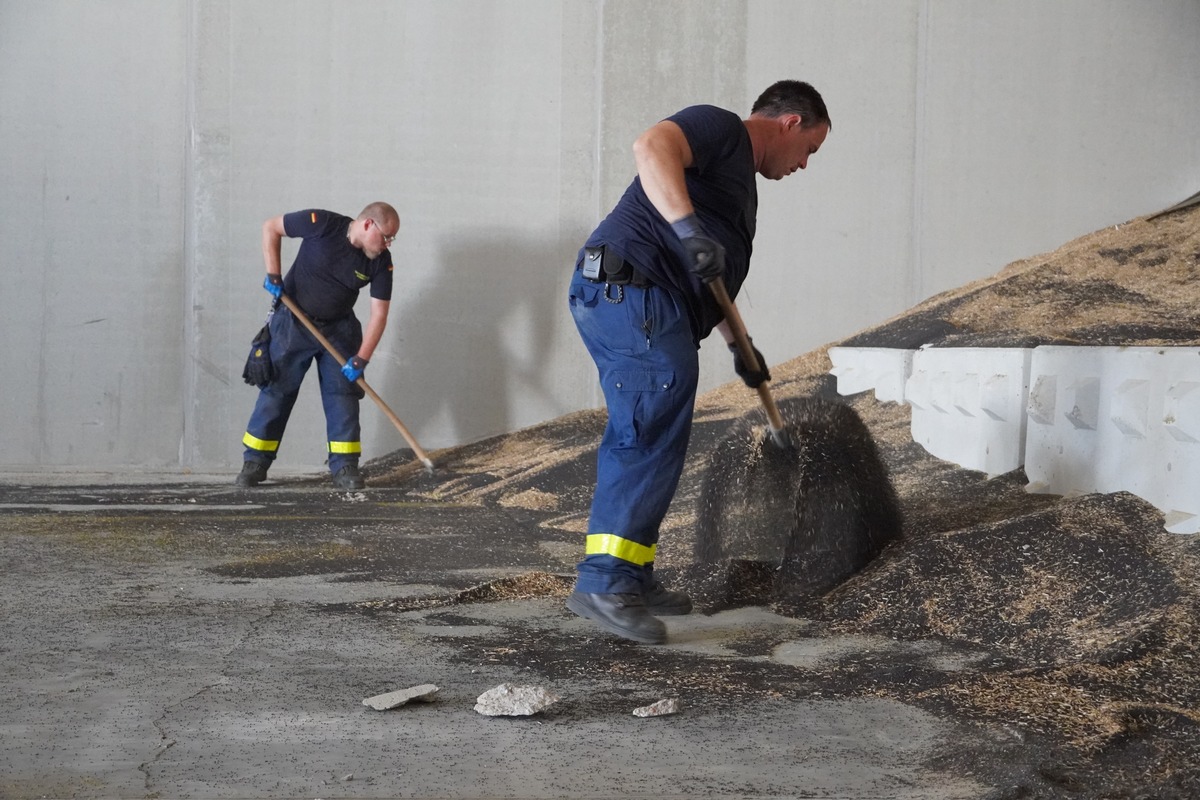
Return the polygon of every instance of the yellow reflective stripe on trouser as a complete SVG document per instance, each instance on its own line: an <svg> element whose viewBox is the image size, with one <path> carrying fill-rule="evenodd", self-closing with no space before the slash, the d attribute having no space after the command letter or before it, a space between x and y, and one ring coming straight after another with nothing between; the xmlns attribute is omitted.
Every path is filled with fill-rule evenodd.
<svg viewBox="0 0 1200 800"><path fill-rule="evenodd" d="M267 452L274 452L278 450L279 444L278 440L271 441L259 439L248 432L243 437L243 444L252 449Z"/></svg>
<svg viewBox="0 0 1200 800"><path fill-rule="evenodd" d="M608 533L596 533L587 535L585 555L609 555L632 563L639 566L644 566L653 562L657 545L645 545Z"/></svg>
<svg viewBox="0 0 1200 800"><path fill-rule="evenodd" d="M329 441L329 452L333 454L361 454L361 444L359 441L349 442L341 442Z"/></svg>

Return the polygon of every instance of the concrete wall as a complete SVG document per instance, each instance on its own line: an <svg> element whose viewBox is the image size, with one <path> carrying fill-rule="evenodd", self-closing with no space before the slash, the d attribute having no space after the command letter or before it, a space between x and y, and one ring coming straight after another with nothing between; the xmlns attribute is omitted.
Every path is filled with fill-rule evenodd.
<svg viewBox="0 0 1200 800"><path fill-rule="evenodd" d="M575 250L632 178L631 142L641 130L685 104L710 101L745 113L760 89L782 76L809 80L824 93L834 130L806 172L762 187L753 273L739 304L756 341L771 362L781 362L899 312L913 303L1098 228L1162 208L1200 189L1199 4L1192 0L969 1L627 0L360 0L337 4L307 0L0 0L0 324L6 379L0 393L0 470L220 471L240 464L239 440L256 394L239 379L244 352L269 303L260 288L259 224L269 216L312 205L354 214L369 200L388 199L402 215L391 320L366 376L427 449L472 441L601 403L591 367L562 299ZM301 394L276 471L318 470L324 458L324 425L314 378ZM404 445L385 416L364 402L364 456L372 459ZM702 348L703 390L734 377L723 346Z"/></svg>

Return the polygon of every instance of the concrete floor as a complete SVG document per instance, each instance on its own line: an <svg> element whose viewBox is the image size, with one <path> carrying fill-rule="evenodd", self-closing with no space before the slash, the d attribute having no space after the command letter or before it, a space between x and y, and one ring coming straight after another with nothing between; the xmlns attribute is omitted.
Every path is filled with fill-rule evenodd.
<svg viewBox="0 0 1200 800"><path fill-rule="evenodd" d="M0 486L3 631L0 647L0 797L270 797L545 798L671 797L984 798L997 789L996 779L969 766L1021 761L1023 744L1013 732L940 717L886 698L827 699L811 673L825 655L890 644L828 638L808 622L753 608L667 619L671 641L659 648L615 640L565 610L555 594L449 603L464 588L539 572L569 576L578 541L511 510L415 501L398 488L339 494L323 483L286 480L251 491L235 490L226 476L140 486L46 480L36 485L9 475ZM486 718L472 709L478 695L504 682L548 687L563 699L536 717ZM361 704L365 697L426 683L440 687L434 701L377 713ZM631 710L666 697L679 697L684 709L676 716L641 719ZM942 652L932 643L909 657L962 669L972 654Z"/></svg>

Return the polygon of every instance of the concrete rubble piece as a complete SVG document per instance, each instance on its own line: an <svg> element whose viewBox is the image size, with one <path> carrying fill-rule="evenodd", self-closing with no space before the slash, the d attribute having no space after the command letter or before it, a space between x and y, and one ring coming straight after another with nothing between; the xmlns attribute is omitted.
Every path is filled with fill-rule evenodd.
<svg viewBox="0 0 1200 800"><path fill-rule="evenodd" d="M424 684L378 695L364 699L361 703L378 711L390 710L407 704L412 701L427 702L432 702L440 688L432 684Z"/></svg>
<svg viewBox="0 0 1200 800"><path fill-rule="evenodd" d="M560 700L560 696L542 687L528 686L516 686L506 682L480 695L474 708L476 712L488 716L530 716L538 713Z"/></svg>
<svg viewBox="0 0 1200 800"><path fill-rule="evenodd" d="M666 698L649 705L637 708L632 711L633 715L639 717L651 717L666 716L676 714L680 712L681 708L678 700L674 698Z"/></svg>

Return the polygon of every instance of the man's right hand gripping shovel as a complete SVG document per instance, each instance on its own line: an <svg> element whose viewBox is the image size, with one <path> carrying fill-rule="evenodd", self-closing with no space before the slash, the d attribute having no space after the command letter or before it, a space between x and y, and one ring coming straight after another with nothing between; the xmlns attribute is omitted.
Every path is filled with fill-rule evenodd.
<svg viewBox="0 0 1200 800"><path fill-rule="evenodd" d="M728 294L723 278L724 266L724 247L706 235L693 214L672 224L690 258L689 267L709 288L722 312L727 326L735 341L729 348L735 352L735 370L751 388L756 389L767 416L771 438L775 445L783 449L791 448L791 441L778 408L767 384L770 379L769 371L759 352L753 345L737 308Z"/></svg>

